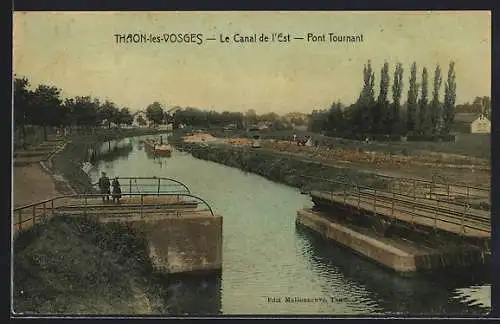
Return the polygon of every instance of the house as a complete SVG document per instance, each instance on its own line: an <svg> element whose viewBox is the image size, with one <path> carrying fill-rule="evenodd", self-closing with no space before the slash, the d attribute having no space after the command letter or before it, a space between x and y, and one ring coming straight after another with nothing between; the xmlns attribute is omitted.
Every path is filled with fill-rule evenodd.
<svg viewBox="0 0 500 324"><path fill-rule="evenodd" d="M452 131L460 133L473 133L477 134L484 133L491 133L491 122L488 118L483 115L478 115L474 113L460 113L455 115L454 122L453 121Z"/></svg>
<svg viewBox="0 0 500 324"><path fill-rule="evenodd" d="M148 119L145 112L145 111L140 110L142 111L137 111L137 112L133 114L133 121L132 125L135 127L142 127L147 126L149 127L151 123ZM146 125L141 125L138 121L142 118L145 122L146 120Z"/></svg>

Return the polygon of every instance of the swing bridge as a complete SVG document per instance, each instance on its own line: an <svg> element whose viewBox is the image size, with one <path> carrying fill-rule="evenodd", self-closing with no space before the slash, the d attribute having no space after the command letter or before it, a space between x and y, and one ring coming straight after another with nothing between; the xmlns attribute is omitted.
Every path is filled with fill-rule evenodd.
<svg viewBox="0 0 500 324"><path fill-rule="evenodd" d="M159 214L181 216L187 213L214 216L214 212L208 202L202 198L192 194L190 189L183 183L175 179L163 177L119 177L122 193L119 203L112 202L111 195L104 195L97 193L97 183L92 185L94 190L81 194L57 196L46 200L14 208L13 213L13 223L15 231L28 227L36 223L45 221L53 216L64 215L83 215L112 218L121 217L138 217L142 218ZM110 197L110 201L103 201L104 196Z"/></svg>

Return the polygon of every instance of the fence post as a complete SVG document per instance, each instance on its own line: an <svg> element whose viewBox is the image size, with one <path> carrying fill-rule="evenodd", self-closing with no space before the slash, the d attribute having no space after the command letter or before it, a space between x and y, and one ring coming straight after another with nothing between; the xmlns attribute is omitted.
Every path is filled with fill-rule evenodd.
<svg viewBox="0 0 500 324"><path fill-rule="evenodd" d="M142 193L140 194L141 200L140 215L141 218L143 218L143 202L144 204L143 198L144 198Z"/></svg>
<svg viewBox="0 0 500 324"><path fill-rule="evenodd" d="M160 186L161 180L162 179L158 178L158 184L157 193L159 197L160 190Z"/></svg>
<svg viewBox="0 0 500 324"><path fill-rule="evenodd" d="M46 204L44 201L43 206L43 215L42 220L45 221L47 217L46 216Z"/></svg>
<svg viewBox="0 0 500 324"><path fill-rule="evenodd" d="M129 194L132 193L132 179L129 179Z"/></svg>
<svg viewBox="0 0 500 324"><path fill-rule="evenodd" d="M377 190L378 189L374 188L374 192L373 193L374 197L373 202L374 203L373 210L374 216L376 216L376 202L377 194Z"/></svg>
<svg viewBox="0 0 500 324"><path fill-rule="evenodd" d="M18 229L19 231L22 227L22 209L20 209L18 215Z"/></svg>
<svg viewBox="0 0 500 324"><path fill-rule="evenodd" d="M51 216L54 216L54 201L52 198L51 203Z"/></svg>
<svg viewBox="0 0 500 324"><path fill-rule="evenodd" d="M34 225L36 221L36 206L35 204L32 208L32 221Z"/></svg>
<svg viewBox="0 0 500 324"><path fill-rule="evenodd" d="M87 195L85 195L84 200L84 215L87 215L87 208L88 204Z"/></svg>
<svg viewBox="0 0 500 324"><path fill-rule="evenodd" d="M391 212L391 217L394 218L395 202L395 193L393 190L392 195L392 200L391 209L392 207Z"/></svg>
<svg viewBox="0 0 500 324"><path fill-rule="evenodd" d="M448 199L450 202L451 198L450 189L450 184L447 184L447 193Z"/></svg>

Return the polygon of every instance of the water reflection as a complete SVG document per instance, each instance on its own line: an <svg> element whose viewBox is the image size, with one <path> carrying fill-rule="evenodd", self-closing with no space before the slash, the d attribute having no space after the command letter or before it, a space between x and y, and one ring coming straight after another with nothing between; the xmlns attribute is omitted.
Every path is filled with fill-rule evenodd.
<svg viewBox="0 0 500 324"><path fill-rule="evenodd" d="M171 275L165 283L167 286L167 295L163 297L166 302L167 307L166 312L171 314L184 315L214 315L221 314L221 276L217 275L201 276Z"/></svg>
<svg viewBox="0 0 500 324"><path fill-rule="evenodd" d="M409 278L400 276L380 266L328 241L302 226L297 226L297 235L310 244L305 244L297 251L311 264L310 269L322 277L325 289L336 290L341 289L346 290L353 281L365 289L354 291L346 291L345 295L355 307L359 302L359 298L366 298L377 302L377 309L385 313L420 314L430 315L451 314L463 315L470 314L485 314L488 309L478 306L471 306L464 308L464 304L451 296L454 289L475 284L483 284L489 280L489 269L482 267L467 269L462 269L453 273L420 274ZM342 274L333 277L333 273ZM341 276L344 280L339 280Z"/></svg>

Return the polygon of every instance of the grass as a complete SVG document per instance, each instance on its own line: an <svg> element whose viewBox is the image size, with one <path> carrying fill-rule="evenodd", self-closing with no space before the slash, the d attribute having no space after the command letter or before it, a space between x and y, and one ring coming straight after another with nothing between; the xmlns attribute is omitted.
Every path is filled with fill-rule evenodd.
<svg viewBox="0 0 500 324"><path fill-rule="evenodd" d="M148 256L146 239L125 224L103 225L92 219L83 217L68 217L60 216L42 224L37 224L19 233L14 243L14 311L29 314L114 314L161 313L161 307L156 297L162 293L162 288L150 279L153 275L153 268ZM141 294L150 298L140 298Z"/></svg>
<svg viewBox="0 0 500 324"><path fill-rule="evenodd" d="M349 182L367 186L373 186L379 188L386 188L387 182L372 174L359 171L353 169L331 166L322 165L316 162L297 159L267 151L240 147L233 147L210 145L212 146L204 146L194 143L184 143L168 138L170 142L184 150L191 153L194 157L219 163L240 169L243 171L255 173L273 181L286 184L298 188L304 188L308 190L330 188L337 186L333 183L324 181L319 181L316 179L336 179L342 182L349 178Z"/></svg>
<svg viewBox="0 0 500 324"><path fill-rule="evenodd" d="M321 145L329 147L342 148L354 148L361 147L366 150L378 151L392 154L413 155L421 155L429 152L438 153L464 155L473 157L490 159L491 153L491 143L489 134L458 134L458 139L454 142L374 142L367 144L358 141L338 138L330 137L315 133L309 132L289 130L283 131L261 131L259 136L263 139L290 140L295 133L299 137L310 136ZM211 135L222 137L251 137L246 131L235 131L229 132L217 131L213 131Z"/></svg>

